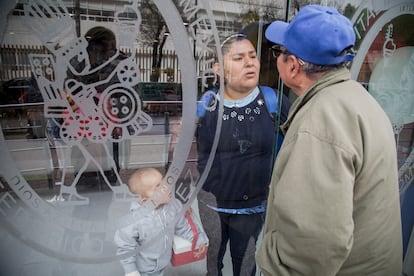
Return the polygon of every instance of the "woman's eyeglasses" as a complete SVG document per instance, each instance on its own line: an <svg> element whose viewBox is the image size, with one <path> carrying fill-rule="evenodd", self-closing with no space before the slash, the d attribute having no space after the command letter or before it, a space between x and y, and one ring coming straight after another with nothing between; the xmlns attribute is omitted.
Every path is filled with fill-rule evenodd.
<svg viewBox="0 0 414 276"><path fill-rule="evenodd" d="M276 59L282 54L289 54L289 53L283 46L279 45L274 45L271 47L272 53L274 58Z"/></svg>

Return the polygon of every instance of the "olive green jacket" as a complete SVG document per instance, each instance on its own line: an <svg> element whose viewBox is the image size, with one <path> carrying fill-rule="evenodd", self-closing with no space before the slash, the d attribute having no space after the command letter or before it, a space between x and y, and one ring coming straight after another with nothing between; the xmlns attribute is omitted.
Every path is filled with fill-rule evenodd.
<svg viewBox="0 0 414 276"><path fill-rule="evenodd" d="M344 275L355 276L399 276L402 268L402 245L397 163L395 140L389 119L374 98L359 84L351 79L348 70L340 69L326 75L320 79L303 95L294 102L289 113L288 121L281 127L286 134L282 147L277 158L271 182L263 237L257 256L257 262L264 275L273 276L291 276L296 275L319 276Z"/></svg>

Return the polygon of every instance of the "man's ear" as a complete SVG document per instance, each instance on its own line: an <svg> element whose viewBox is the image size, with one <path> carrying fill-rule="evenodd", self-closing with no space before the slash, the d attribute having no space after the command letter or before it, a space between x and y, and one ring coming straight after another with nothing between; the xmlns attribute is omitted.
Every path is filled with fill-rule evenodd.
<svg viewBox="0 0 414 276"><path fill-rule="evenodd" d="M296 57L292 57L294 58L294 63L296 68L299 69L301 68L304 63L303 62L303 61Z"/></svg>
<svg viewBox="0 0 414 276"><path fill-rule="evenodd" d="M297 58L295 56L291 55L289 55L287 59L288 59L288 67L291 73L296 74L298 73L301 66L300 65Z"/></svg>

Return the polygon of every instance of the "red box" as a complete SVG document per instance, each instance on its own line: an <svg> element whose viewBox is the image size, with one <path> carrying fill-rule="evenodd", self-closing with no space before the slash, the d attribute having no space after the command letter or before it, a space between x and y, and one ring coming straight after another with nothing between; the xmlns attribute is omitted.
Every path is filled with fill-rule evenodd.
<svg viewBox="0 0 414 276"><path fill-rule="evenodd" d="M193 241L191 242L182 238L183 237L175 236L174 237L172 255L171 262L172 266L179 266L194 262L201 260L205 258L207 253L207 247L200 256L195 256L199 249L196 248L197 241L198 237L198 232L196 227L192 219L189 211L187 211L185 216L189 223L194 234Z"/></svg>
<svg viewBox="0 0 414 276"><path fill-rule="evenodd" d="M181 253L175 253L173 249L173 252L171 262L172 266L174 266L174 267L183 265L194 262L199 261L205 258L207 253L207 250L203 250L205 251L200 255L201 256L195 257L195 253L196 253L198 249L191 249L190 251L186 251Z"/></svg>

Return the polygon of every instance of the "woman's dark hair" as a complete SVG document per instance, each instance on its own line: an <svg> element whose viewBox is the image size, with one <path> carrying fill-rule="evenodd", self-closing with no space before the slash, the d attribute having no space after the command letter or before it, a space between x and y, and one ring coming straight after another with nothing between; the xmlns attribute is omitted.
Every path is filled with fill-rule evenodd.
<svg viewBox="0 0 414 276"><path fill-rule="evenodd" d="M227 52L228 53L230 47L235 41L248 40L248 38L245 34L239 33L228 36L228 37L225 38L221 44L222 55L223 54L224 56Z"/></svg>

